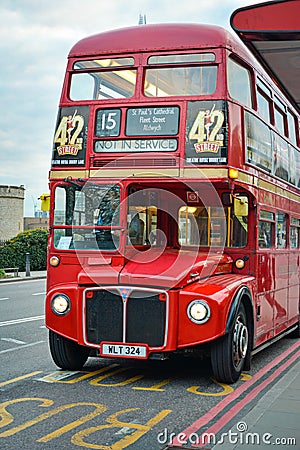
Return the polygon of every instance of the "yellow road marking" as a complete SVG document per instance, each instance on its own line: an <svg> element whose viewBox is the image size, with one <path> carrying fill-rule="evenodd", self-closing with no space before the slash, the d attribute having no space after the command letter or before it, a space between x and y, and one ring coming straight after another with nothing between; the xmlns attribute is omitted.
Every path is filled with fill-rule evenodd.
<svg viewBox="0 0 300 450"><path fill-rule="evenodd" d="M2 387L6 385L11 384L15 382L19 381L23 379L29 378L36 375L41 373L41 371L36 371L31 373L12 379L4 382L0 382L0 387Z"/></svg>
<svg viewBox="0 0 300 450"><path fill-rule="evenodd" d="M11 436L53 416L63 411L80 406L90 406L96 408L93 412L83 416L67 425L62 427L38 440L38 442L46 442L69 431L99 415L107 409L107 406L100 404L88 402L79 402L61 406L42 414L35 418L1 433L0 432L0 437L6 437ZM40 398L25 398L4 402L0 407L0 414L6 423L7 424L13 421L13 416L6 411L6 406L23 401L41 401L43 406L51 406L54 401ZM5 426L2 422L0 426Z"/></svg>
<svg viewBox="0 0 300 450"><path fill-rule="evenodd" d="M121 450L129 446L134 443L151 429L155 425L165 418L173 410L163 410L156 415L144 424L126 422L122 422L117 419L117 416L136 410L140 408L129 408L117 412L113 414L106 419L107 425L101 425L88 428L79 432L72 436L71 442L76 445L94 449L107 450ZM126 427L138 430L131 434L108 446L106 445L95 444L85 441L84 438L100 430L112 428L123 428Z"/></svg>
<svg viewBox="0 0 300 450"><path fill-rule="evenodd" d="M115 370L114 370L106 374L89 381L89 384L99 386L123 386L134 382L144 377L144 375L138 375L125 380L125 381L113 383L101 383L99 382L114 375L120 373L125 372L129 370L131 370L131 368L120 368Z"/></svg>
<svg viewBox="0 0 300 450"><path fill-rule="evenodd" d="M56 374L62 374L63 376L63 372L56 372L42 378L43 382L44 381L56 383L69 384L74 384L81 381L91 378L98 374L105 372L111 369L111 368L118 367L118 365L116 364L112 364L96 371L86 373L77 377L72 378L71 380L59 379L55 379ZM74 373L75 377L76 373Z"/></svg>
<svg viewBox="0 0 300 450"><path fill-rule="evenodd" d="M220 392L214 393L198 391L198 390L200 386L193 386L187 389L187 391L191 392L198 395L209 396L215 397L220 396L224 396L234 391L234 389L230 386L228 384L224 384L216 381L216 380L212 378L212 381L216 384L222 387L224 389Z"/></svg>
<svg viewBox="0 0 300 450"><path fill-rule="evenodd" d="M172 380L172 378L170 378L168 379L162 380L161 382L156 384L151 387L132 387L132 389L137 390L154 391L159 391L157 392L163 391L165 390L160 388L170 383Z"/></svg>

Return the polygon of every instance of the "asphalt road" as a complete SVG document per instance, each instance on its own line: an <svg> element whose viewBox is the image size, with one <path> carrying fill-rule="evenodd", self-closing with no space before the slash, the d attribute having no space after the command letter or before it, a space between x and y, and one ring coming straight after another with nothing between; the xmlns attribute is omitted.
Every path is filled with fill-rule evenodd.
<svg viewBox="0 0 300 450"><path fill-rule="evenodd" d="M274 372L284 361L289 367L289 359L295 345L295 340L285 339L254 357L252 372L246 374L233 386L219 384L213 380L209 360L181 359L162 362L138 361L90 358L82 372L65 372L57 369L50 356L48 346L48 334L44 324L45 279L1 284L0 292L0 450L22 449L26 450L71 449L86 448L119 450L127 448L137 450L153 450L166 448L176 436L179 443L190 447L194 444L201 448L199 436L215 423L219 423L221 416L240 401L239 410L251 408L251 404L244 403L242 398L263 380L265 388L250 402L256 402L276 380ZM239 414L233 414L230 425L239 420ZM187 437L182 431L190 429L194 432Z"/></svg>

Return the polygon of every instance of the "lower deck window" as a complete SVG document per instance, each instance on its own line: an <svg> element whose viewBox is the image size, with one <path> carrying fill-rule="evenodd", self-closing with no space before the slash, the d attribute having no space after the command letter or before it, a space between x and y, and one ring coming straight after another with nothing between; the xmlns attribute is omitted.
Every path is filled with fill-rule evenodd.
<svg viewBox="0 0 300 450"><path fill-rule="evenodd" d="M258 242L259 249L260 248L269 248L272 246L273 236L273 230L274 228L273 223L269 222L259 221Z"/></svg>
<svg viewBox="0 0 300 450"><path fill-rule="evenodd" d="M291 216L290 223L290 248L295 249L299 248L300 238L300 219L292 217Z"/></svg>
<svg viewBox="0 0 300 450"><path fill-rule="evenodd" d="M244 215L242 211L234 213L233 207L201 206L197 207L185 206L180 208L179 213L179 243L184 246L210 246L243 247L247 245L248 227L248 214Z"/></svg>

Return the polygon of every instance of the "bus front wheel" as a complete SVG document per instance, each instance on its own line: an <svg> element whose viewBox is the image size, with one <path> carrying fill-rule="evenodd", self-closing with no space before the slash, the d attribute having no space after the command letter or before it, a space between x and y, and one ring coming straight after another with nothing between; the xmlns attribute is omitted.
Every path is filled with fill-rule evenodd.
<svg viewBox="0 0 300 450"><path fill-rule="evenodd" d="M64 370L77 370L81 369L87 360L89 355L90 349L79 345L75 342L68 339L50 330L49 331L49 343L51 355L55 364L59 367Z"/></svg>
<svg viewBox="0 0 300 450"><path fill-rule="evenodd" d="M290 335L291 338L300 338L300 315L299 315L297 327Z"/></svg>
<svg viewBox="0 0 300 450"><path fill-rule="evenodd" d="M214 343L211 350L211 360L214 377L221 382L230 384L236 382L239 378L242 371L247 354L249 343L249 335L246 312L243 304L241 303L235 316L235 319L232 327L227 334Z"/></svg>

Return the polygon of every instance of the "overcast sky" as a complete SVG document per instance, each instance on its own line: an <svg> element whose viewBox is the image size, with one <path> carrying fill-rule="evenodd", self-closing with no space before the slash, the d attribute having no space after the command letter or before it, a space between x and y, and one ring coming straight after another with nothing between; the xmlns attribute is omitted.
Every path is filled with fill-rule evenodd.
<svg viewBox="0 0 300 450"><path fill-rule="evenodd" d="M259 1L242 0L131 0L126 2L122 0L0 0L0 36L1 74L0 94L1 98L0 127L0 185L25 185L25 216L33 216L35 207L40 208L39 195L48 191L47 179L49 170L53 136L61 87L68 53L73 44L83 38L106 30L137 25L140 14L146 15L147 23L179 22L216 24L230 29L229 19L232 12L239 7L259 3Z"/></svg>

